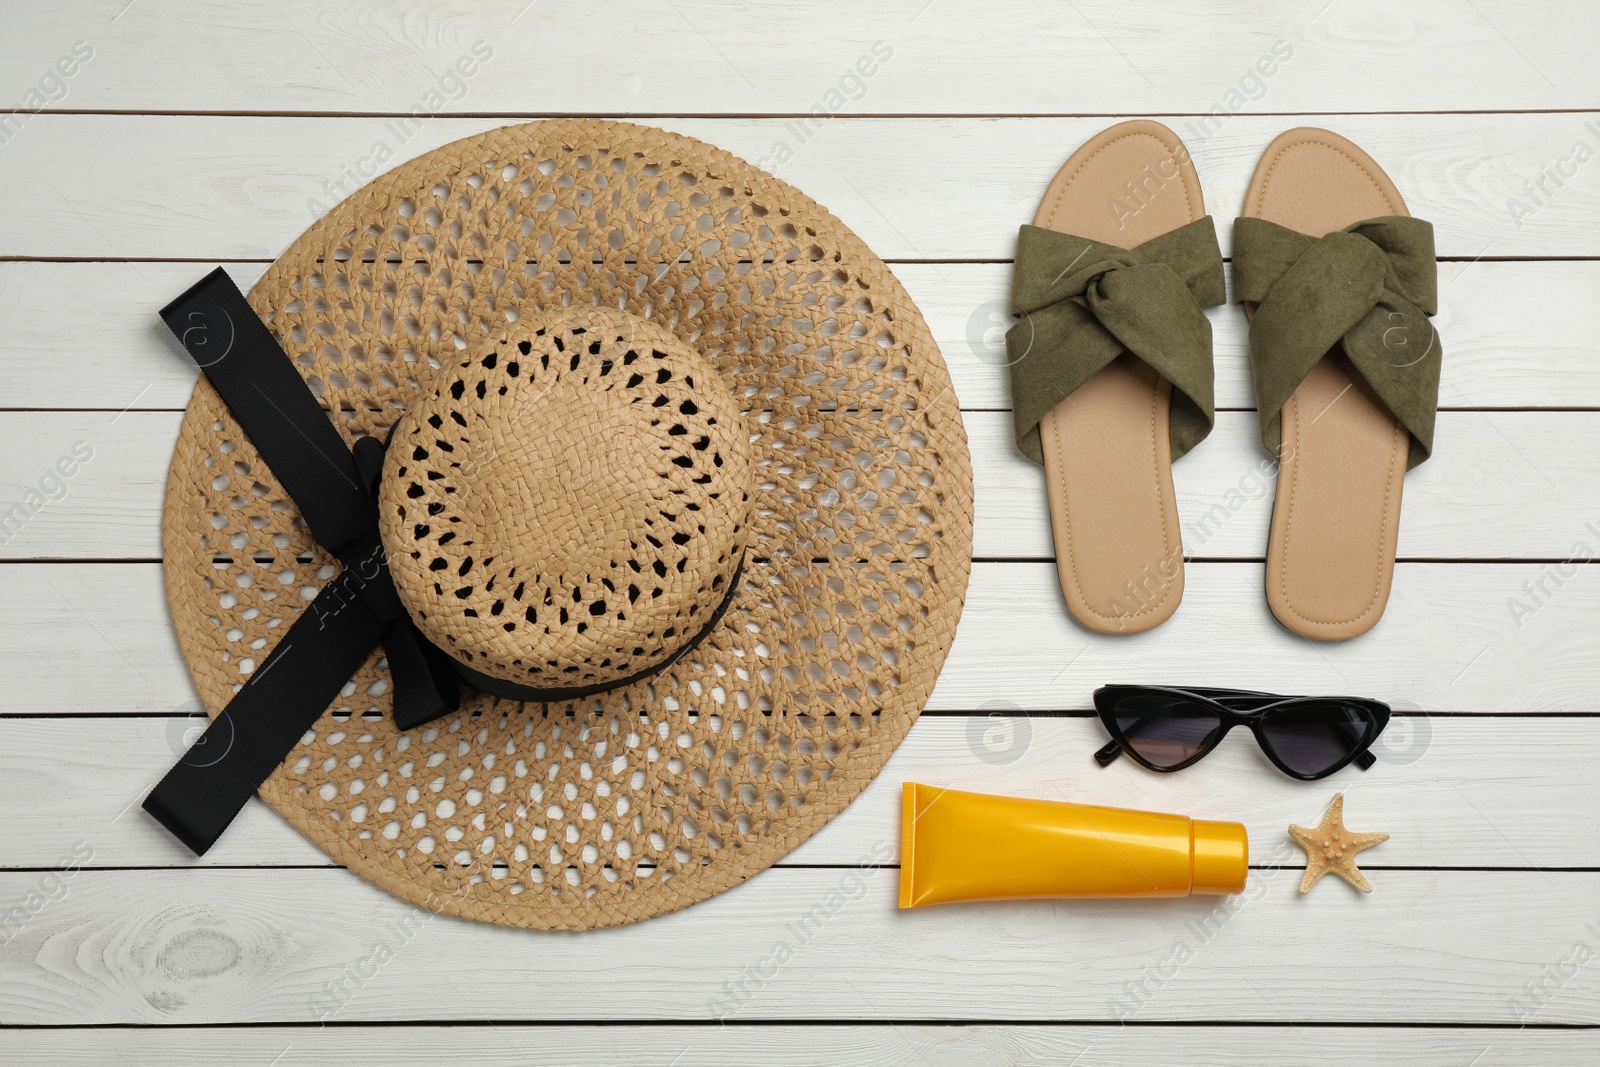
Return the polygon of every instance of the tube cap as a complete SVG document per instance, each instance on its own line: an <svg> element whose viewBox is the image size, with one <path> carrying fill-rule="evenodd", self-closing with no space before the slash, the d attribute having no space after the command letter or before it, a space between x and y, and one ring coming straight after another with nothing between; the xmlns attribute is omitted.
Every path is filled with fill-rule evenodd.
<svg viewBox="0 0 1600 1067"><path fill-rule="evenodd" d="M1192 882L1191 892L1197 894L1228 894L1242 892L1248 873L1248 844L1245 826L1239 823L1201 820L1193 820Z"/></svg>

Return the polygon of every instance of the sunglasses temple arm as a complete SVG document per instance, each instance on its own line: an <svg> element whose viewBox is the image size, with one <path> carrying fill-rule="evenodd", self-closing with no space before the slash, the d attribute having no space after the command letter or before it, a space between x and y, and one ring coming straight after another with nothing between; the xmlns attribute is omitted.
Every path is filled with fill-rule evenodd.
<svg viewBox="0 0 1600 1067"><path fill-rule="evenodd" d="M1113 740L1095 753L1094 757L1099 766L1106 767L1120 756L1121 748L1118 742Z"/></svg>
<svg viewBox="0 0 1600 1067"><path fill-rule="evenodd" d="M1353 762L1363 771L1370 769L1376 763L1376 757L1368 750L1362 752L1354 758Z"/></svg>

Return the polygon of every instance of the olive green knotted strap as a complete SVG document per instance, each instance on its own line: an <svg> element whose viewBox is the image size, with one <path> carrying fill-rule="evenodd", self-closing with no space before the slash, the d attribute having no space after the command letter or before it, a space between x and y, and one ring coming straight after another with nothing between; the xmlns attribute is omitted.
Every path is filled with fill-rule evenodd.
<svg viewBox="0 0 1600 1067"><path fill-rule="evenodd" d="M1437 278L1432 225L1412 217L1390 216L1365 220L1317 239L1258 218L1240 217L1234 227L1234 298L1259 304L1250 328L1249 342L1262 441L1276 456L1281 442L1281 408L1316 363L1337 345L1412 436L1408 468L1423 462L1431 452L1442 355L1438 334L1428 318L1437 311Z"/></svg>
<svg viewBox="0 0 1600 1067"><path fill-rule="evenodd" d="M1020 229L1013 280L1012 310L1023 317L1006 334L1017 445L1033 461L1043 463L1038 423L1050 410L1125 351L1134 354L1174 384L1170 429L1172 457L1182 456L1210 432L1214 416L1211 329L1202 309L1226 302L1222 261L1210 215L1129 250L1028 224Z"/></svg>

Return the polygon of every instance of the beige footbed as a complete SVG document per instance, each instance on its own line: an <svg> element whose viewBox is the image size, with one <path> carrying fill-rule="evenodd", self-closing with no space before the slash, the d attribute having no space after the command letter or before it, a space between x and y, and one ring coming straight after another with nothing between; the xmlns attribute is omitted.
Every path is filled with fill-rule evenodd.
<svg viewBox="0 0 1600 1067"><path fill-rule="evenodd" d="M1169 426L1171 384L1138 358L1126 352L1051 410L1039 423L1060 582L1071 614L1090 630L1129 634L1151 629L1172 616L1182 598L1184 579L1181 539L1171 469ZM1141 120L1116 124L1090 139L1069 158L1049 185L1033 224L1129 249L1205 216L1200 183L1186 149L1174 132L1156 122Z"/></svg>
<svg viewBox="0 0 1600 1067"><path fill-rule="evenodd" d="M1306 637L1342 641L1367 632L1381 617L1389 595L1397 541L1402 488L1409 450L1409 434L1340 351L1334 350L1318 363L1282 408L1282 444L1278 482L1266 560L1265 589L1272 612L1285 627ZM1265 150L1247 191L1244 212L1317 238L1365 218L1409 215L1398 190L1373 159L1347 139L1323 129L1296 128L1279 135Z"/></svg>

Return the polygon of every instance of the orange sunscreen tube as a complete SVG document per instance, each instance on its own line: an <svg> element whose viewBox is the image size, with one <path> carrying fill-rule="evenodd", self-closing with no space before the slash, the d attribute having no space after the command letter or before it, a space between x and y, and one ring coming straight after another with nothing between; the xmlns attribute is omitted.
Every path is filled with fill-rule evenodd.
<svg viewBox="0 0 1600 1067"><path fill-rule="evenodd" d="M1029 898L1155 897L1237 893L1244 888L1248 867L1246 828L1239 823L1196 820L1178 815L965 792L906 782L903 788L900 908L950 902Z"/></svg>

